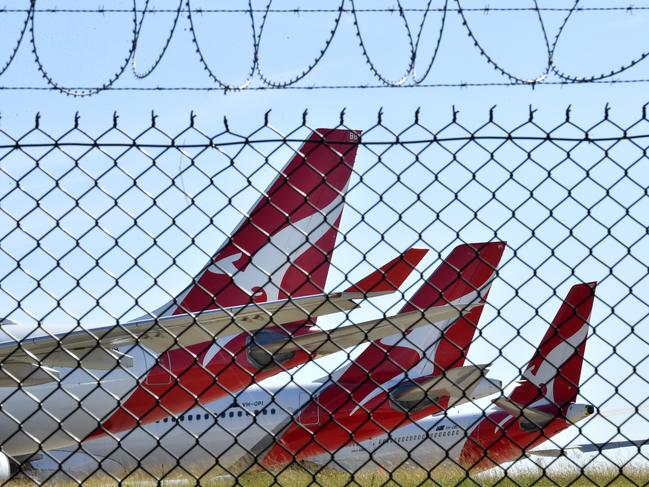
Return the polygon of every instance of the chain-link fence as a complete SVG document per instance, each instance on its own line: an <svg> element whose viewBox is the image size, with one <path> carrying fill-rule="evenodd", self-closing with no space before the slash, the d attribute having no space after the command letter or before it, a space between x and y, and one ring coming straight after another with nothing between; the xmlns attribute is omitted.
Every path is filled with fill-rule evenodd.
<svg viewBox="0 0 649 487"><path fill-rule="evenodd" d="M179 133L167 133L154 118L145 130L126 132L116 120L105 130L87 131L78 119L70 130L55 134L39 125L20 135L0 130L2 363L0 429L2 478L24 484L52 482L62 485L124 481L130 484L289 485L386 485L497 483L504 475L516 484L646 484L649 474L646 451L649 332L647 326L649 186L647 117L621 127L607 116L590 127L581 126L567 114L560 123L546 127L533 119L504 128L492 114L480 127L464 127L456 116L436 128L418 121L398 132L380 120L371 127L312 128L304 121L291 131L278 131L267 122L242 134L225 125L220 133L205 133L194 120Z"/></svg>

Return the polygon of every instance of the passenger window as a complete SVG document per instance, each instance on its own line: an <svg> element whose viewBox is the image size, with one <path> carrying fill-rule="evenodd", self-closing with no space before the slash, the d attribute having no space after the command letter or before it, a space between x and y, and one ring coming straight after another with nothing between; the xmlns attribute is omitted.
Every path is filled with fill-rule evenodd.
<svg viewBox="0 0 649 487"><path fill-rule="evenodd" d="M223 412L221 414L220 412L220 417L223 418L225 418L226 414L227 413Z"/></svg>
<svg viewBox="0 0 649 487"><path fill-rule="evenodd" d="M180 422L184 421L184 415L182 415L179 417L179 421L182 421Z"/></svg>
<svg viewBox="0 0 649 487"><path fill-rule="evenodd" d="M190 421L193 419L193 415L189 414L191 415L188 415L187 420Z"/></svg>
<svg viewBox="0 0 649 487"><path fill-rule="evenodd" d="M204 419L207 420L209 419L209 414L207 413L204 414Z"/></svg>
<svg viewBox="0 0 649 487"><path fill-rule="evenodd" d="M230 418L234 417L234 412L230 411L232 412L229 412L229 416Z"/></svg>
<svg viewBox="0 0 649 487"><path fill-rule="evenodd" d="M242 417L243 413L242 411L238 411L238 417Z"/></svg>
<svg viewBox="0 0 649 487"><path fill-rule="evenodd" d="M164 423L167 423L168 422L168 418L165 417L163 420Z"/></svg>
<svg viewBox="0 0 649 487"><path fill-rule="evenodd" d="M272 408L270 413L272 414L276 414L276 409Z"/></svg>

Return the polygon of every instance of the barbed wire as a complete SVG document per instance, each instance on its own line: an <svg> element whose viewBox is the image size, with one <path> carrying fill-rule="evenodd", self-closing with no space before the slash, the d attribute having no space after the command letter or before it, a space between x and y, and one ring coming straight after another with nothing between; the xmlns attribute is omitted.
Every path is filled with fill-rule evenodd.
<svg viewBox="0 0 649 487"><path fill-rule="evenodd" d="M572 81L545 81L534 84L527 84L507 82L461 82L435 83L424 83L417 85L403 85L387 86L383 84L331 84L296 86L287 86L281 89L286 90L306 91L321 90L330 90L367 89L373 90L382 89L406 89L429 88L466 88L489 87L515 87L533 89L538 86L564 86L578 84ZM226 93L239 90L226 87L212 86L172 86L168 87L158 86L110 86L101 91L126 92L220 92ZM621 85L649 83L649 78L639 78L635 79L611 79L587 81L579 84L594 84ZM52 87L44 86L24 85L6 86L0 85L0 91L52 91ZM251 86L245 88L245 91L268 91L276 88L266 86ZM95 88L87 86L69 87L69 90L89 91Z"/></svg>
<svg viewBox="0 0 649 487"><path fill-rule="evenodd" d="M120 13L131 14L135 11L137 13L161 14L168 13L176 13L178 9L150 8L122 9L101 7L95 8L62 8L58 7L29 9L25 8L12 8L0 7L0 13L26 13L30 12L55 14L60 13L115 14ZM219 13L271 13L299 14L304 13L337 13L340 9L322 8L275 8L267 9L207 8L201 7L193 9L194 13L202 14ZM484 7L464 7L461 11L482 13L499 12L569 12L574 9L567 7L502 7L486 6ZM617 6L595 7L581 6L574 10L578 12L598 12L621 11L632 12L649 10L649 6L640 6L629 4L625 6ZM399 13L399 8L346 8L342 9L343 13ZM445 8L441 7L419 8L403 7L402 12L459 12L459 8L449 7ZM187 8L182 8L180 13L187 13Z"/></svg>
<svg viewBox="0 0 649 487"><path fill-rule="evenodd" d="M646 77L636 77L632 80L617 79L643 62L649 55L648 50L610 70L584 74L570 72L556 62L566 30L578 15L590 12L621 12L629 14L649 11L649 6L624 5L610 6L585 6L578 0L565 7L542 7L534 0L527 6L497 7L467 7L461 0L445 1L442 6L433 6L431 0L423 7L414 8L405 6L398 0L393 8L361 8L352 0L341 0L337 8L274 8L272 0L268 0L265 8L254 8L250 0L247 8L198 8L189 0L179 0L175 8L153 8L148 0L143 3L132 0L132 8L40 8L37 2L30 2L29 8L0 8L0 14L18 14L15 40L6 44L12 46L4 63L0 62L0 78L4 75L15 60L22 45L28 41L34 63L47 88L72 96L87 96L111 89L153 91L170 89L180 91L208 91L214 89L230 91L297 88L302 89L340 89L386 87L418 87L422 88L487 86L591 83L601 81L620 83L647 83ZM39 17L56 14L85 15L129 14L133 18L125 55L113 71L104 76L104 81L85 87L66 85L53 74L51 65L42 58L37 26ZM543 68L535 76L524 76L504 66L486 46L484 36L477 33L468 14L531 13L541 35L544 55ZM267 22L269 14L292 15L334 15L323 42L316 50L316 54L296 69L294 74L284 79L276 79L263 68L263 61L269 57L261 54L267 36ZM196 18L207 14L216 15L238 14L247 16L250 29L250 56L243 80L239 82L228 81L211 60L210 50L218 48L201 40ZM483 60L507 81L433 82L429 77L438 59L443 39L450 33L448 25L449 14L457 15L473 46ZM193 47L200 65L214 85L193 87L175 86L116 87L115 83L122 78L129 64L135 80L146 80L161 65L185 18ZM325 58L341 29L342 21L346 16L351 17L354 33L359 45L361 56L375 82L342 83L338 84L314 79L308 86L301 84ZM372 43L360 24L362 14L398 15L406 42L404 71L394 80L377 65L371 53ZM173 15L168 29L160 29L157 33L162 40L160 49L146 68L138 66L138 51L143 26L149 15ZM552 36L542 14L551 12L563 14L558 30ZM421 42L433 16L439 17L439 30L431 42ZM38 87L23 84L0 86L2 90L28 91ZM422 49L431 54L430 60L422 61ZM422 14L416 24L407 14Z"/></svg>

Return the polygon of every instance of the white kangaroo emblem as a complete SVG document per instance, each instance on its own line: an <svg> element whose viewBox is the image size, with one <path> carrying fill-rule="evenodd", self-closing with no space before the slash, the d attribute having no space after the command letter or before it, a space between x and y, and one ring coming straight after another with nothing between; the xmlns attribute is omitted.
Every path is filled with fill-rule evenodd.
<svg viewBox="0 0 649 487"><path fill-rule="evenodd" d="M434 373L434 359L440 341L445 331L454 323L456 319L449 319L441 322L422 326L411 331L405 337L400 334L390 336L380 340L381 345L392 347L396 345L413 350L419 355L420 359L410 370L399 374L383 383L377 386L362 399L357 404L349 414L351 416L372 399L381 393L387 391L392 387L406 378L413 379ZM448 303L458 306L475 303L483 301L495 276L495 272L480 289L470 292Z"/></svg>
<svg viewBox="0 0 649 487"><path fill-rule="evenodd" d="M252 295L264 293L267 300L275 300L279 298L279 294L286 271L296 260L314 244L321 239L324 235L335 223L341 214L343 207L342 196L338 196L325 208L319 211L314 209L315 213L304 218L288 226L270 237L268 242L252 256L247 266L243 269L239 269L235 264L243 256L241 252L219 259L207 268L205 272L229 276L236 286ZM210 346L203 359L203 365L207 366L219 350L227 344L232 337L218 339Z"/></svg>
<svg viewBox="0 0 649 487"><path fill-rule="evenodd" d="M251 256L250 261L244 269L238 269L234 263L241 258L242 252L220 259L205 270L210 273L226 275L232 278L236 286L249 293L264 291L268 300L278 300L285 273L288 268L305 252L324 236L327 231L331 229L343 210L342 197L338 196L326 207L319 211L314 209L315 213L289 225L275 234L270 236L267 243Z"/></svg>
<svg viewBox="0 0 649 487"><path fill-rule="evenodd" d="M523 377L538 387L544 389L545 398L540 401L543 402L549 401L554 403L554 382L560 369L587 337L589 326L586 320L582 327L569 338L564 340L549 353L534 372L533 367L528 367L523 374Z"/></svg>

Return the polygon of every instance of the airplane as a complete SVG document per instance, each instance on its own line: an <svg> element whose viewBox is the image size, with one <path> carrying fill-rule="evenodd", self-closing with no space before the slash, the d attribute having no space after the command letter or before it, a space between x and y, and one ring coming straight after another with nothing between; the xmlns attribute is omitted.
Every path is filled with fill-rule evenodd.
<svg viewBox="0 0 649 487"><path fill-rule="evenodd" d="M470 366L466 369L463 364L493 278L505 247L503 242L463 244L454 249L416 292L401 312L408 314L414 309L425 309L443 302L461 306L473 302L473 306L466 315L433 325L427 323L409 333L413 343L406 346L402 333L371 342L367 349L331 379L324 382L296 383L273 387L251 386L233 398L223 398L205 406L200 405L181 414L163 418L152 424L137 428L116 437L95 438L69 448L43 452L27 462L35 472L54 472L60 469L81 482L97 468L119 478L140 467L149 472L167 472L180 464L188 470L197 465L212 467L216 462L226 468L253 460L264 461L260 445L270 452L275 441L283 438L276 433L295 423L306 429L346 420L354 403L345 404L329 416L313 416L309 407L335 384L341 386L349 384L349 371L363 365L363 361L381 351L376 363L388 365L391 382L385 385L376 382L377 377L388 378L382 365L375 372L360 374L355 388L371 394L376 387L381 387L380 404L371 403L371 414L365 409L357 416L363 421L375 422L378 427L371 430L373 434L380 434L393 425L401 426L408 416L432 410L436 412L449 407L497 393L501 390L501 382L483 378L487 368ZM418 370L418 377L425 377L425 381L416 382L403 373L401 367ZM343 446L353 439L348 433L340 444ZM429 367L436 367L437 374L428 374ZM420 396L423 390L436 399ZM420 350L417 346L428 346L431 350ZM370 429L365 429L358 434L365 436ZM416 333L422 329L427 332L422 335ZM193 470L199 476L206 472Z"/></svg>
<svg viewBox="0 0 649 487"><path fill-rule="evenodd" d="M464 364L506 244L501 242L458 245L400 312L405 313L449 303L460 305L478 301L479 305L461 318L412 329L406 336L392 336L370 344L360 356L329 378L310 402L301 408L299 416L276 427L272 432L275 439L269 446L260 442L252 451L262 466L277 466L339 449L352 441L360 441L391 431L409 421L413 421L500 390L500 385L484 379L489 365Z"/></svg>
<svg viewBox="0 0 649 487"><path fill-rule="evenodd" d="M367 441L353 444L336 452L333 456L324 454L310 459L314 464L333 467L353 473L364 468L375 468L379 465L386 470L394 470L407 463L427 469L432 469L445 463L458 466L472 473L478 473L532 454L542 456L558 456L564 450L536 448L560 432L596 413L593 405L576 403L589 328L588 322L594 299L596 283L582 283L572 287L525 370L510 395L493 400L493 407L485 411L468 413L438 414ZM583 451L599 451L606 449L640 446L647 442L629 441L574 446L567 448Z"/></svg>
<svg viewBox="0 0 649 487"><path fill-rule="evenodd" d="M416 249L344 292L323 293L343 204L343 193L349 181L359 136L354 131L318 129L282 171L232 235L183 293L151 316L128 322L118 322L92 328L79 326L64 333L48 334L44 325L33 327L3 320L0 339L0 445L0 479L10 476L14 460L43 449L57 448L107 433L119 432L187 409L202 400L207 401L234 393L253 382L312 359L341 349L332 346L331 339L346 347L365 342L369 335L377 338L405 330L427 318L433 322L459 316L470 310L457 306L448 306L336 328L334 332L322 330L313 323L317 317L358 308L357 300L394 291L393 278L398 286L423 255ZM274 364L256 363L260 347L277 354ZM300 336L291 349L291 335Z"/></svg>

